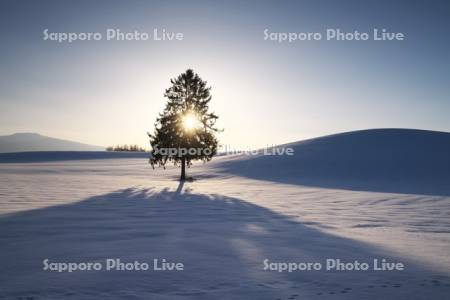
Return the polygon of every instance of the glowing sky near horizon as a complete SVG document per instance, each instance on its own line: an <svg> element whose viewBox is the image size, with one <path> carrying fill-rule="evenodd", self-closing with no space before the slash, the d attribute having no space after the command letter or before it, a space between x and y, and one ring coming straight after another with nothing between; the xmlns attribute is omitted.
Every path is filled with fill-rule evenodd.
<svg viewBox="0 0 450 300"><path fill-rule="evenodd" d="M310 1L244 1L215 2L210 1L2 1L0 5L0 135L18 132L37 132L49 136L104 146L128 143L148 147L147 131L153 131L153 125L166 100L163 96L164 90L170 86L170 79L191 67L212 86L211 109L220 116L218 126L225 131L219 135L220 142L233 148L244 149L289 142L332 133L366 128L397 127L450 131L450 37L448 33L450 5L445 1ZM280 43L264 40L263 30L267 28L274 32L323 32L327 28L340 28L346 31L370 31L374 28L382 28L406 34L406 40L389 42L311 41ZM53 32L103 32L108 28L117 28L123 31L151 32L155 28L184 33L184 41L99 41L64 43L43 41L43 31L46 27Z"/></svg>

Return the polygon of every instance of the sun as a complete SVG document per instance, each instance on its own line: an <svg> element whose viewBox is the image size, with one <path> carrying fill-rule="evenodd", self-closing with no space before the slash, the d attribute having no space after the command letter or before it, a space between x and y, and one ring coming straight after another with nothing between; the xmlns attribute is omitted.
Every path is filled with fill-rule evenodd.
<svg viewBox="0 0 450 300"><path fill-rule="evenodd" d="M196 114L191 112L188 112L182 116L182 125L185 131L191 132L192 131L199 127L200 127L201 123L198 118Z"/></svg>

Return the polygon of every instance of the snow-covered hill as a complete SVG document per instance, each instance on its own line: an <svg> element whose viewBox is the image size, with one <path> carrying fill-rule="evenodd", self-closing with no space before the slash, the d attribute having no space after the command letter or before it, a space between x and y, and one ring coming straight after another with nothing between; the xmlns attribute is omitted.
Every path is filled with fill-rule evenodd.
<svg viewBox="0 0 450 300"><path fill-rule="evenodd" d="M0 163L26 163L49 162L61 161L82 160L116 159L131 158L149 158L149 153L143 152L135 152L127 151L123 152L107 151L35 151L31 152L22 152L4 153L0 153Z"/></svg>
<svg viewBox="0 0 450 300"><path fill-rule="evenodd" d="M294 148L294 155L272 156L265 155L251 156L238 156L233 159L224 161L221 166L225 172L257 179L286 183L333 188L405 193L442 195L450 195L450 133L432 131L405 129L371 129L337 134L303 141L282 146Z"/></svg>
<svg viewBox="0 0 450 300"><path fill-rule="evenodd" d="M16 133L8 136L0 136L0 153L22 152L33 151L101 151L105 150L104 147L89 145L72 141L71 141L44 136L36 133Z"/></svg>
<svg viewBox="0 0 450 300"><path fill-rule="evenodd" d="M272 157L221 156L206 164L198 164L187 170L195 181L178 183L180 168L152 169L145 158L57 161L28 164L20 163L0 164L0 266L0 299L236 299L240 300L315 299L447 299L450 292L450 234L450 197L442 194L442 189L430 190L428 194L413 193L414 184L421 185L420 178L446 178L448 158L443 151L448 148L448 134L398 130L375 130L336 135L293 144L295 157ZM63 272L43 270L45 258L51 262L100 263L104 265L106 259L119 259L123 262L143 262L152 264L154 259L184 263L184 271L85 271ZM344 271L331 270L282 272L264 270L266 259L272 262L318 262L324 264L327 259L338 259L346 263L357 261L373 264L374 259L405 264L404 271ZM396 180L391 186L396 193L386 192L386 179ZM366 185L354 186L362 174L368 178ZM395 187L403 179L402 190ZM306 181L308 173L315 181ZM408 194L398 193L407 187Z"/></svg>

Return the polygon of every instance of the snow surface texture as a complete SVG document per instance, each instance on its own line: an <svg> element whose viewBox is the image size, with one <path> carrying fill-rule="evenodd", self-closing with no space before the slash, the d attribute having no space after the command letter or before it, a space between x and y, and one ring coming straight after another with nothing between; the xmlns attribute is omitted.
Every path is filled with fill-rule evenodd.
<svg viewBox="0 0 450 300"><path fill-rule="evenodd" d="M187 172L197 180L180 184L177 180L180 169L174 168L152 170L143 158L0 164L0 299L447 299L450 292L450 238L449 234L450 197L442 182L449 182L448 153L441 152L449 145L448 134L414 131L394 131L384 130L339 135L293 144L296 152L293 158L273 157L222 156L205 165L197 164ZM151 263L154 257L184 263L185 271L99 271L64 273L44 271L42 261L47 258L55 262L102 262L107 258L118 258L126 262L138 261ZM275 262L323 262L328 258L339 258L343 261L371 262L376 257L406 264L405 271L301 271L286 273L263 270L265 258ZM386 137L393 133L416 134L424 139L439 134L430 152L412 165L405 165L407 178L394 166L392 172L386 171L401 158L386 162L384 157L389 143L397 141ZM366 153L368 161L362 160L364 153L352 151L371 151L370 147L356 144L335 154L343 138L357 138L367 137L365 145L377 144L370 136L375 137L382 150ZM345 150L357 158L330 167L324 155L346 159ZM420 143L408 151L410 159L416 160L415 152L429 151ZM431 163L436 169L436 184L433 188ZM426 182L423 193L419 193L421 179ZM314 172L311 181L305 181L307 172ZM419 166L425 172L411 174ZM362 181L362 170L369 172ZM342 175L338 170L350 170Z"/></svg>

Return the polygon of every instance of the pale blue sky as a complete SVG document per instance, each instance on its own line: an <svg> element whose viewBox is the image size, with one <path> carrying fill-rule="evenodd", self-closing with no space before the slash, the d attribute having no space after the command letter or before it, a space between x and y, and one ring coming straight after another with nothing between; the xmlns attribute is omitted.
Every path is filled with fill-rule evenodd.
<svg viewBox="0 0 450 300"><path fill-rule="evenodd" d="M146 131L152 131L154 122L165 103L163 92L170 84L169 79L191 67L212 85L212 108L220 117L219 126L226 130L219 136L221 143L237 148L253 148L349 130L384 127L415 128L450 131L450 37L448 33L450 5L445 1L310 1L231 1L222 3L211 1L18 1L2 1L0 9L0 135L18 132L32 132L104 146L121 143L136 143L147 147ZM263 40L263 30L267 28L272 31L298 32L313 31L323 32L327 28L340 28L347 31L370 31L374 28L382 28L406 34L406 41L377 42L307 41L281 44ZM96 41L59 44L42 40L45 27L54 32L104 32L106 28L151 32L155 28L184 33L184 40L168 42L142 41Z"/></svg>

